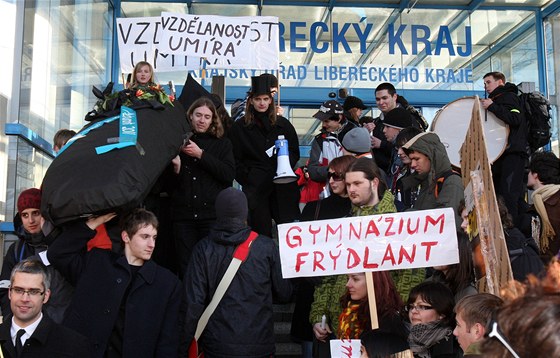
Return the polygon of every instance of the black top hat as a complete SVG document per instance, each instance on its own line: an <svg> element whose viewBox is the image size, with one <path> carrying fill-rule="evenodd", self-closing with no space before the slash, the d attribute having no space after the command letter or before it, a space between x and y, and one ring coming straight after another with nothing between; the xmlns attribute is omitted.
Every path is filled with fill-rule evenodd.
<svg viewBox="0 0 560 358"><path fill-rule="evenodd" d="M263 95L265 94L270 95L271 93L271 87L273 87L272 79L268 76L257 76L255 77L251 77L251 86L250 95L255 96Z"/></svg>

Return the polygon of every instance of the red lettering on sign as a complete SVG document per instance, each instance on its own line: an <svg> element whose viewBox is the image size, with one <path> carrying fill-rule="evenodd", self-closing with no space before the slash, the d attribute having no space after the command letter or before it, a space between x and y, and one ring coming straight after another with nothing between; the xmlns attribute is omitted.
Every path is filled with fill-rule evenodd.
<svg viewBox="0 0 560 358"><path fill-rule="evenodd" d="M296 226L292 226L287 230L286 235L286 242L289 248L294 248L302 245L302 240L300 236L294 233L292 237L292 231L294 230L298 232L299 234L302 231L300 227Z"/></svg>
<svg viewBox="0 0 560 358"><path fill-rule="evenodd" d="M335 235L338 231L339 235L339 239L337 240L341 241L342 239L342 224L337 225L339 226L333 227L329 224L327 224L327 230L325 238L325 242L328 242L329 236L331 234Z"/></svg>
<svg viewBox="0 0 560 358"><path fill-rule="evenodd" d="M361 235L362 227L362 223L363 222L359 221L358 229L357 230L353 222L349 223L349 238L347 239L351 240L353 234L354 237L359 240Z"/></svg>
<svg viewBox="0 0 560 358"><path fill-rule="evenodd" d="M314 251L313 270L315 272L317 268L322 269L320 270L325 271L325 269L323 265L321 265L321 261L324 259L324 255L322 252L318 251Z"/></svg>
<svg viewBox="0 0 560 358"><path fill-rule="evenodd" d="M306 263L305 262L303 259L304 256L308 256L310 254L307 252L301 252L296 255L296 263L295 268L296 272L299 272L301 270L301 266Z"/></svg>
<svg viewBox="0 0 560 358"><path fill-rule="evenodd" d="M426 261L429 261L431 251L431 247L436 245L439 243L436 241L433 241L429 242L422 242L421 245L422 246L426 247Z"/></svg>
<svg viewBox="0 0 560 358"><path fill-rule="evenodd" d="M411 224L411 218L408 218L407 225L407 231L409 235L415 234L418 233L420 224L420 220L419 216L416 220L416 227L413 229L412 230L410 226Z"/></svg>
<svg viewBox="0 0 560 358"><path fill-rule="evenodd" d="M379 265L376 263L372 263L368 262L369 260L369 254L370 252L369 247L366 246L365 251L364 258L364 262L363 267L366 269L373 269L378 268Z"/></svg>
<svg viewBox="0 0 560 358"><path fill-rule="evenodd" d="M385 254L381 263L382 266L385 262L386 261L391 261L392 266L396 265L395 264L395 260L391 245L392 244L388 244L386 250Z"/></svg>
<svg viewBox="0 0 560 358"><path fill-rule="evenodd" d="M340 250L338 251L338 255L334 255L332 250L329 251L329 255L330 257L333 261L333 270L336 270L337 261L341 254L341 250L339 248L343 245L341 244L340 244L335 248Z"/></svg>
<svg viewBox="0 0 560 358"><path fill-rule="evenodd" d="M365 236L366 237L371 234L375 235L377 238L380 234L379 231L374 221L375 220L370 220L366 231Z"/></svg>
<svg viewBox="0 0 560 358"><path fill-rule="evenodd" d="M361 261L360 257L359 256L356 251L350 248L347 248L348 253L347 262L347 268L350 269L356 267ZM353 258L353 262L351 264L351 261Z"/></svg>
<svg viewBox="0 0 560 358"><path fill-rule="evenodd" d="M399 259L398 263L400 264L403 262L403 258L407 260L409 263L413 263L413 262L415 258L416 250L416 244L413 244L412 249L412 253L410 254L407 252L405 247L403 246L401 246L399 253Z"/></svg>
<svg viewBox="0 0 560 358"><path fill-rule="evenodd" d="M316 235L321 232L321 227L315 230L313 230L311 225L310 224L308 229L309 231L313 236L313 245L317 244L316 243Z"/></svg>
<svg viewBox="0 0 560 358"><path fill-rule="evenodd" d="M391 230L394 220L394 218L392 217L386 217L384 221L388 223L388 226L385 232L385 236L391 236L395 235L395 232Z"/></svg>
<svg viewBox="0 0 560 358"><path fill-rule="evenodd" d="M446 215L442 214L440 216L435 219L433 218L429 215L426 216L426 221L424 227L424 232L427 232L428 228L428 225L436 226L438 223L438 221L440 225L439 230L440 235L443 231L443 230L445 222L445 216Z"/></svg>

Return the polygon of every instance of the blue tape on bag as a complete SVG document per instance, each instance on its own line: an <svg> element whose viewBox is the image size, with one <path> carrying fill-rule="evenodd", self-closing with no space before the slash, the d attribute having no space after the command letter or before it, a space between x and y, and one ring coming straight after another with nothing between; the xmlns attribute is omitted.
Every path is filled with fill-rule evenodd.
<svg viewBox="0 0 560 358"><path fill-rule="evenodd" d="M119 118L119 142L117 143L96 147L96 154L103 154L115 149L119 149L124 148L130 146L136 146L138 132L136 112L132 109L125 106L121 106L121 112Z"/></svg>
<svg viewBox="0 0 560 358"><path fill-rule="evenodd" d="M57 155L58 156L77 140L86 136L86 134L93 130L98 128L105 124L112 122L120 118L118 117L120 116L115 116L103 120L96 123L79 132L69 140L68 141L60 150Z"/></svg>

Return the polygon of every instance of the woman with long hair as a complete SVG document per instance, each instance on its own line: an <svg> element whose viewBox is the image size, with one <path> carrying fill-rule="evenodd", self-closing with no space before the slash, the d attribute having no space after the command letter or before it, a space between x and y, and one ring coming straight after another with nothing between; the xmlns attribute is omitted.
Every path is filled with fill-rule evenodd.
<svg viewBox="0 0 560 358"><path fill-rule="evenodd" d="M177 183L172 194L172 216L175 241L180 263L180 276L185 272L194 245L207 235L216 218L214 202L219 192L232 185L235 173L235 164L230 140L224 137L224 130L213 103L208 97L201 97L193 103L187 112L187 118L191 125L193 135L189 138L181 149L178 160L174 160L174 169L177 174Z"/></svg>
<svg viewBox="0 0 560 358"><path fill-rule="evenodd" d="M294 127L286 118L277 115L277 111L271 90L277 87L271 80L272 76L262 76L252 77L252 85L247 102L245 116L235 122L228 133L233 145L233 149L236 165L236 174L235 179L241 184L243 192L247 195L249 210L249 224L253 230L263 235L272 236L272 219L278 224L296 221L299 217L299 190L296 182L277 184L273 182L278 164L278 156L275 152L275 143L282 135L287 142L289 155L289 166L294 169L299 159L299 140Z"/></svg>
<svg viewBox="0 0 560 358"><path fill-rule="evenodd" d="M359 339L362 333L366 330L371 328L371 322L368 296L365 273L357 273L347 275L346 291L340 300L341 306L343 310L339 317L339 322L337 336L340 339ZM402 302L389 273L384 271L372 273L374 285L379 329L403 336L405 336L405 329L399 313L402 306Z"/></svg>
<svg viewBox="0 0 560 358"><path fill-rule="evenodd" d="M351 212L351 202L348 196L344 179L347 168L357 159L353 156L348 155L335 158L328 164L328 182L330 189L331 195L324 199L307 203L301 215L301 221L306 221L332 219L350 216ZM311 349L313 338L313 328L309 320L310 309L314 299L315 286L320 285L322 281L321 277L306 278L295 279L296 294L293 318L290 334L294 340L301 343L302 347L302 355L304 358L311 357ZM333 318L336 319L337 309ZM338 292L339 297L343 292ZM327 281L331 280L330 276Z"/></svg>

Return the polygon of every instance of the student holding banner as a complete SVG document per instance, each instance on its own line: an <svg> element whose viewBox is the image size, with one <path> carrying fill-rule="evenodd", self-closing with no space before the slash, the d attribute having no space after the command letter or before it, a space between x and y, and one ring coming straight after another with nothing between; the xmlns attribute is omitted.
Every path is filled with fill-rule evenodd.
<svg viewBox="0 0 560 358"><path fill-rule="evenodd" d="M243 191L247 196L249 207L249 223L253 230L263 235L272 237L272 218L278 224L292 222L299 218L299 190L296 182L276 185L273 181L277 167L277 156L274 152L275 142L281 134L288 141L289 159L291 167L295 167L299 158L299 143L297 134L293 126L287 119L276 114L276 109L271 91L272 83L269 76L252 77L252 85L247 102L246 113L242 120L235 121L228 134L233 145L233 152L236 164L236 179L242 187Z"/></svg>

